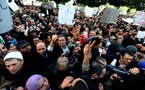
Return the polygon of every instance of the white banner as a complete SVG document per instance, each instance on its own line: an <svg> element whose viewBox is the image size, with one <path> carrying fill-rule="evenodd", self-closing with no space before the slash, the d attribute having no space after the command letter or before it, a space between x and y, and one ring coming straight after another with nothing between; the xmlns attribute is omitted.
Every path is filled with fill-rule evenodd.
<svg viewBox="0 0 145 90"><path fill-rule="evenodd" d="M111 8L106 8L103 15L100 19L100 22L107 23L114 23L114 22L117 18L120 12L120 10L119 9Z"/></svg>
<svg viewBox="0 0 145 90"><path fill-rule="evenodd" d="M133 25L136 25L141 27L145 27L145 12L137 11L133 18Z"/></svg>
<svg viewBox="0 0 145 90"><path fill-rule="evenodd" d="M73 6L71 6L59 5L58 19L58 20L60 24L65 24L72 25L73 23L74 15L75 11L75 7Z"/></svg>
<svg viewBox="0 0 145 90"><path fill-rule="evenodd" d="M11 2L7 4L9 5L9 6L13 11L13 12L17 11L19 8L19 7L15 2Z"/></svg>
<svg viewBox="0 0 145 90"><path fill-rule="evenodd" d="M32 1L34 0L22 0L24 5L32 5Z"/></svg>
<svg viewBox="0 0 145 90"><path fill-rule="evenodd" d="M91 8L87 6L84 8L85 16L92 17L92 16L94 13L94 12L93 8Z"/></svg>
<svg viewBox="0 0 145 90"><path fill-rule="evenodd" d="M135 36L138 38L145 38L145 31L138 31L137 35Z"/></svg>
<svg viewBox="0 0 145 90"><path fill-rule="evenodd" d="M130 25L133 21L133 19L131 18L122 18L123 21L129 23Z"/></svg>
<svg viewBox="0 0 145 90"><path fill-rule="evenodd" d="M4 33L11 30L12 28L12 23L13 25L12 20L12 19L8 5L6 1L7 0L1 0L0 3L0 33Z"/></svg>

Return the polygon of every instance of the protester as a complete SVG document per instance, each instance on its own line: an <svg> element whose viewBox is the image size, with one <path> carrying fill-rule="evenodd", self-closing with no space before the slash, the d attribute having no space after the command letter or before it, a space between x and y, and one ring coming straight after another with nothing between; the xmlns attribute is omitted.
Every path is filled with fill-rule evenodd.
<svg viewBox="0 0 145 90"><path fill-rule="evenodd" d="M38 74L33 74L35 75L30 76L26 83L26 89L29 90L51 90L50 87L48 79L43 76Z"/></svg>
<svg viewBox="0 0 145 90"><path fill-rule="evenodd" d="M41 90L50 90L48 89L57 90L79 90L77 89L91 90L144 90L144 74L144 61L145 57L144 53L145 49L144 42L144 38L137 38L137 32L145 29L134 25L128 24L121 19L124 17L129 17L125 15L119 15L115 23L102 23L101 20L102 12L96 16L96 14L91 17L86 17L84 12L80 10L76 11L71 25L67 24L68 23L62 24L60 23L58 14L60 13L57 8L53 8L47 4L43 3L41 6L28 5L26 6L20 5L21 8L13 14L13 29L9 32L4 33L3 37L6 43L0 45L0 64L1 64L0 68L1 72L0 75L7 80L13 81L16 90L25 89L32 90L40 89ZM45 88L46 89L42 89L41 86ZM47 81L49 79L49 84Z"/></svg>
<svg viewBox="0 0 145 90"><path fill-rule="evenodd" d="M105 89L105 88L101 79L104 78L104 77L106 73L106 62L105 58L99 56L94 60L92 61L94 62L90 62L91 56L91 49L95 43L95 41L92 42L94 43L88 42L90 43L86 44L83 51L84 51L84 58L82 66L82 72L83 72L81 77L85 80L89 88L89 89L94 90L98 90Z"/></svg>
<svg viewBox="0 0 145 90"><path fill-rule="evenodd" d="M31 71L25 69L24 65L23 67L24 61L23 57L21 53L22 52L16 51L12 51L14 52L10 52L7 54L6 55L4 58L5 65L8 70L9 71L11 75L11 79L14 83L17 89L18 88L24 88L27 78L31 75Z"/></svg>
<svg viewBox="0 0 145 90"><path fill-rule="evenodd" d="M51 63L48 67L48 71L49 75L50 85L52 86L52 90L53 88L54 90L58 88L61 84L64 79L68 76L70 76L74 77L75 75L75 74L69 66L69 61L67 57L65 56L60 56L57 61L56 63Z"/></svg>

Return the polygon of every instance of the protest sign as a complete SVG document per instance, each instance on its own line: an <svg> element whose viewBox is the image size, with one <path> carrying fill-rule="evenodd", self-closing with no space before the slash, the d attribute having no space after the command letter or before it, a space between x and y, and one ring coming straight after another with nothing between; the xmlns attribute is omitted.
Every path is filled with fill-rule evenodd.
<svg viewBox="0 0 145 90"><path fill-rule="evenodd" d="M145 31L138 31L137 35L135 36L138 38L145 38Z"/></svg>
<svg viewBox="0 0 145 90"><path fill-rule="evenodd" d="M17 11L19 9L18 5L14 2L10 2L9 4L8 2L9 7L11 8L13 12Z"/></svg>
<svg viewBox="0 0 145 90"><path fill-rule="evenodd" d="M85 16L92 17L92 16L94 13L94 12L93 8L91 8L87 6L84 8Z"/></svg>
<svg viewBox="0 0 145 90"><path fill-rule="evenodd" d="M129 23L130 25L133 21L133 19L131 18L122 18L123 21Z"/></svg>
<svg viewBox="0 0 145 90"><path fill-rule="evenodd" d="M33 0L22 0L24 5L32 5Z"/></svg>
<svg viewBox="0 0 145 90"><path fill-rule="evenodd" d="M145 12L137 11L134 16L133 19L133 25L136 25L141 27L145 27Z"/></svg>
<svg viewBox="0 0 145 90"><path fill-rule="evenodd" d="M101 18L100 17L100 22L107 23L114 23L114 22L117 18L120 12L120 10L119 9L111 8L106 8Z"/></svg>
<svg viewBox="0 0 145 90"><path fill-rule="evenodd" d="M8 5L6 1L7 0L1 0L0 5L0 33L4 33L11 30L12 28L12 23L13 25L12 20L12 19Z"/></svg>
<svg viewBox="0 0 145 90"><path fill-rule="evenodd" d="M65 24L72 25L73 23L74 15L75 11L75 7L73 6L71 6L59 5L58 19L58 20L60 24Z"/></svg>

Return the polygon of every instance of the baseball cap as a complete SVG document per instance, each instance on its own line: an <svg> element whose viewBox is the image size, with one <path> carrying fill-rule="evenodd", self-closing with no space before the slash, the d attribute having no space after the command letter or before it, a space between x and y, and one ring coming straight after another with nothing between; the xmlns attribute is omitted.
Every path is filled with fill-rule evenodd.
<svg viewBox="0 0 145 90"><path fill-rule="evenodd" d="M139 63L139 65L140 69L145 70L145 61L143 61Z"/></svg>
<svg viewBox="0 0 145 90"><path fill-rule="evenodd" d="M3 60L5 61L6 60L12 58L14 58L23 60L23 56L22 56L21 52L17 51L14 51L7 53Z"/></svg>

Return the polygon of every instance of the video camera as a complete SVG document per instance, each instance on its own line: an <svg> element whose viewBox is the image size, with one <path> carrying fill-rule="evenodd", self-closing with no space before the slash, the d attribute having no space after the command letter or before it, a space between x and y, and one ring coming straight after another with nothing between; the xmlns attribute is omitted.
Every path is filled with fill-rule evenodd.
<svg viewBox="0 0 145 90"><path fill-rule="evenodd" d="M110 71L114 73L116 73L120 76L128 75L128 77L131 73L130 72L126 70L122 70L114 66L107 64L106 68Z"/></svg>

